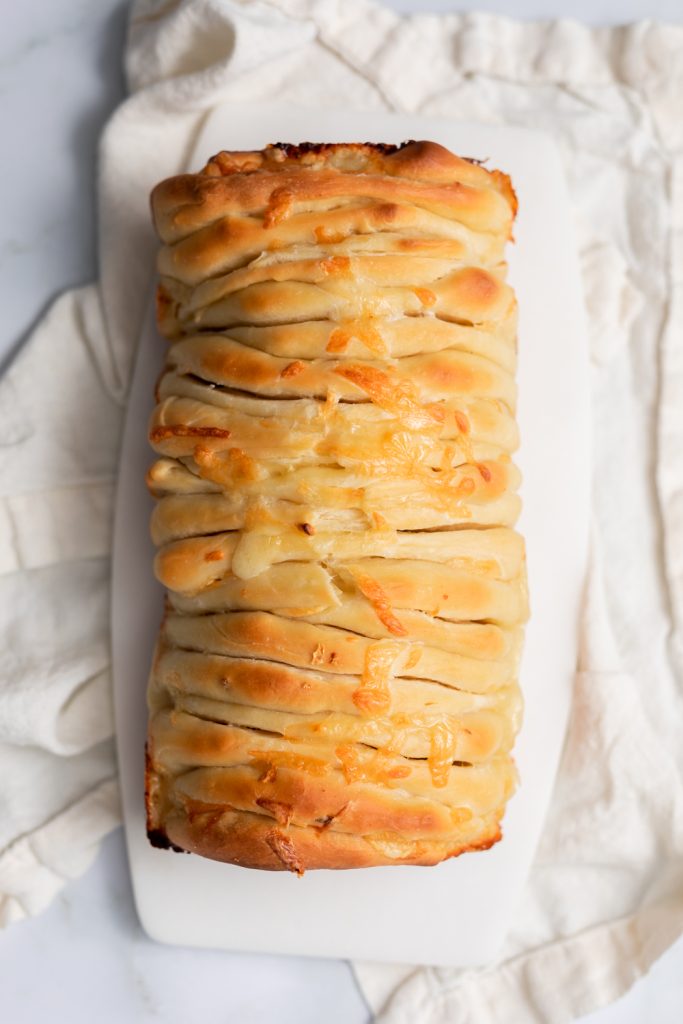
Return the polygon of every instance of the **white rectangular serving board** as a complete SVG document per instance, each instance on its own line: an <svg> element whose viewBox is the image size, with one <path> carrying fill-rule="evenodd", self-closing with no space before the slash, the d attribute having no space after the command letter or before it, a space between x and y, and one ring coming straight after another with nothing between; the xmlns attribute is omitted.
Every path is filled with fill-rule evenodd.
<svg viewBox="0 0 683 1024"><path fill-rule="evenodd" d="M569 201L558 152L549 137L517 128L449 122L404 115L224 106L208 117L190 166L196 170L219 149L258 149L273 141L372 141L396 143L408 139L433 139L461 155L483 159L511 175L520 203L514 244L509 247L510 281L516 290L520 309L519 420L523 444L517 458L523 473L523 514L519 527L526 537L532 613L528 627L521 675L526 707L524 725L514 751L522 782L505 815L503 841L487 852L470 854L429 869L404 866L344 871L311 871L300 879L291 874L255 871L152 848L144 835L143 760L146 724L145 692L151 655L162 612L162 592L152 575L153 549L147 532L151 506L143 476L153 457L145 437L154 384L163 361L165 343L157 336L151 312L140 342L122 447L114 535L112 624L115 712L124 815L135 898L143 927L154 939L179 945L437 965L478 965L494 959L508 928L536 849L563 743L576 664L578 624L586 562L589 509L589 389L587 343Z"/></svg>

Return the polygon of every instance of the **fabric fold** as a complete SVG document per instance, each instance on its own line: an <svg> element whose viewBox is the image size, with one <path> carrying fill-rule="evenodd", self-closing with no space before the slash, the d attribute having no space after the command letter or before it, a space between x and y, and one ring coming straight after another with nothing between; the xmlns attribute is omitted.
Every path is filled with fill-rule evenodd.
<svg viewBox="0 0 683 1024"><path fill-rule="evenodd" d="M102 782L28 836L22 837L0 852L0 927L39 913L47 907L66 882L83 874L96 857L100 841L118 824L120 817L118 783L114 778Z"/></svg>

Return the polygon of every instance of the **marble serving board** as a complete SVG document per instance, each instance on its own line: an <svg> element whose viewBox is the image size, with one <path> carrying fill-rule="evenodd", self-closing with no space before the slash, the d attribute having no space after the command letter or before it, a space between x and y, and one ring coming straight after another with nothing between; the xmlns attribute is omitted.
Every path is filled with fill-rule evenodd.
<svg viewBox="0 0 683 1024"><path fill-rule="evenodd" d="M151 312L141 337L123 441L116 508L113 566L112 632L116 726L126 834L137 909L146 932L163 943L237 950L441 965L478 965L494 959L511 921L540 836L563 743L576 664L578 621L586 566L589 511L589 388L587 342L569 200L558 151L549 136L511 127L459 123L406 115L224 106L208 117L189 166L196 170L218 149L257 149L271 141L398 141L431 138L460 154L481 159L510 173L520 202L514 244L509 247L510 281L517 293L520 308L519 421L523 443L516 459L523 473L523 513L519 527L526 537L532 613L527 632L521 677L526 710L515 753L522 783L504 818L504 840L488 852L466 855L433 868L393 867L346 871L312 871L300 879L290 874L253 871L151 848L144 833L143 758L146 723L145 691L151 655L162 612L162 592L152 575L153 550L147 529L151 506L143 476L153 457L145 439L154 383L163 361L165 344L157 335Z"/></svg>

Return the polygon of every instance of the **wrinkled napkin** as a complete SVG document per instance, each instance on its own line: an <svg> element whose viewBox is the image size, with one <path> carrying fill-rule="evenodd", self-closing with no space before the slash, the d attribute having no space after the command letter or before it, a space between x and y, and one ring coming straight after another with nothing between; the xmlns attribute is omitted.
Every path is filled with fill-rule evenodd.
<svg viewBox="0 0 683 1024"><path fill-rule="evenodd" d="M0 382L0 607L6 632L0 662L0 924L41 911L67 879L82 873L119 817L109 691L109 555L118 446L135 349L153 274L155 244L149 223L146 195L157 180L184 168L206 112L219 102L287 101L300 106L388 110L540 128L555 136L564 157L578 234L589 320L592 367L593 541L572 716L564 756L540 847L499 963L482 971L355 964L357 977L372 1007L386 1023L565 1022L619 996L683 931L683 724L681 713L683 554L683 29L648 23L591 30L575 22L524 23L485 14L401 17L365 0L137 0L132 9L126 64L131 94L103 131L100 154L100 281L58 298Z"/></svg>

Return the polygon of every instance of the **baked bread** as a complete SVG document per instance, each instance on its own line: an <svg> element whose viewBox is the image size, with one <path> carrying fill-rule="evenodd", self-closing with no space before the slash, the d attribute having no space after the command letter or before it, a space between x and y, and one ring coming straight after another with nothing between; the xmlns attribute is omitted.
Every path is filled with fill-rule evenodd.
<svg viewBox="0 0 683 1024"><path fill-rule="evenodd" d="M505 277L504 251L517 207L510 180L427 141L401 145L273 145L260 152L219 153L199 172L165 180L152 193L153 220L163 244L159 257L158 324L170 344L149 432L158 460L149 471L148 484L158 501L152 520L157 575L169 594L148 688L147 832L154 843L249 867L293 870L436 863L465 851L488 848L500 838L500 821L516 782L511 750L522 712L517 673L527 605L524 544L514 527L519 511L515 410L516 303Z"/></svg>

